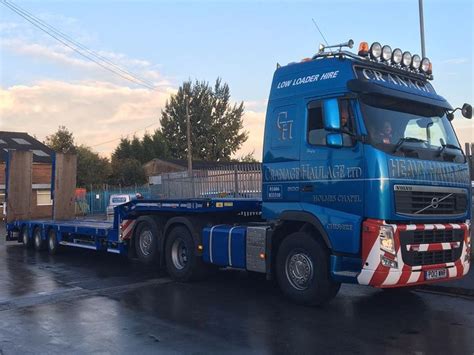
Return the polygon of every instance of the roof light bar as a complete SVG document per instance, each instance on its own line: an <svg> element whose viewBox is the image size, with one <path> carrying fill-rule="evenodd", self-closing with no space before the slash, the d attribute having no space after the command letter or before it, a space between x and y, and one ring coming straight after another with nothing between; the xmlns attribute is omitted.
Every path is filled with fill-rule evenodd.
<svg viewBox="0 0 474 355"><path fill-rule="evenodd" d="M409 67L411 64L412 56L410 52L406 51L405 51L402 56L402 65L405 67Z"/></svg>
<svg viewBox="0 0 474 355"><path fill-rule="evenodd" d="M421 64L421 60L420 56L415 54L415 55L412 56L411 67L412 69L417 70L419 69Z"/></svg>
<svg viewBox="0 0 474 355"><path fill-rule="evenodd" d="M380 43L376 42L373 42L370 48L370 55L372 59L378 59L381 57L382 51L382 47Z"/></svg>
<svg viewBox="0 0 474 355"><path fill-rule="evenodd" d="M392 56L392 50L390 46L386 45L385 44L382 48L382 59L387 62L391 60Z"/></svg>
<svg viewBox="0 0 474 355"><path fill-rule="evenodd" d="M423 73L425 73L429 74L429 72L431 69L431 63L429 59L425 57L421 60L421 64L420 68Z"/></svg>
<svg viewBox="0 0 474 355"><path fill-rule="evenodd" d="M402 59L402 54L403 56L402 50L398 48L397 48L393 50L392 55L392 62L397 65L401 63Z"/></svg>

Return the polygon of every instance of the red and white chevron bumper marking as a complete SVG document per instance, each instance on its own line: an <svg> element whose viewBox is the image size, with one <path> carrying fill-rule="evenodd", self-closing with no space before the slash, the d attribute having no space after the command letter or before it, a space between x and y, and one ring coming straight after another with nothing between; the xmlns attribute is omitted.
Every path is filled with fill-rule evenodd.
<svg viewBox="0 0 474 355"><path fill-rule="evenodd" d="M133 230L136 220L132 220L128 219L129 220L123 220L121 224L120 225L120 230L119 239L122 240L127 240L131 239L133 231Z"/></svg>
<svg viewBox="0 0 474 355"><path fill-rule="evenodd" d="M361 272L358 276L358 283L378 287L399 287L438 281L440 280L426 281L424 276L426 270L447 268L448 272L448 277L443 280L450 279L459 278L468 273L470 266L470 248L468 245L468 238L470 230L470 222L455 224L415 224L405 225L387 224L383 221L379 220L366 220L363 226L362 249L362 259L363 263ZM462 250L461 257L454 262L431 265L415 266L406 265L403 261L400 243L400 232L404 231L423 230L441 230L444 229L460 229L464 230L464 242L462 243ZM390 225L393 229L396 255L393 255L380 249L379 230L381 225ZM407 250L412 251L435 251L458 248L461 246L461 242L449 242L447 243L413 244L407 245ZM397 269L382 265L381 260L382 256L390 260L397 262Z"/></svg>

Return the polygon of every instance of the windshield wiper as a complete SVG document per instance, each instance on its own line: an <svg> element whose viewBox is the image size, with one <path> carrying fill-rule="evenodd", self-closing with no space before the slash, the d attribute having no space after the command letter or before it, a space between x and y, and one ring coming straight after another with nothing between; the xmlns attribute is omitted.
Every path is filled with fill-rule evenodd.
<svg viewBox="0 0 474 355"><path fill-rule="evenodd" d="M439 149L438 153L438 157L442 155L446 148L454 149L458 150L462 152L462 148L459 147L455 145L448 143L444 144L441 145L443 146Z"/></svg>
<svg viewBox="0 0 474 355"><path fill-rule="evenodd" d="M394 153L398 151L403 145L404 143L409 142L428 143L426 142L428 141L413 137L402 137L398 142L395 147L393 151Z"/></svg>

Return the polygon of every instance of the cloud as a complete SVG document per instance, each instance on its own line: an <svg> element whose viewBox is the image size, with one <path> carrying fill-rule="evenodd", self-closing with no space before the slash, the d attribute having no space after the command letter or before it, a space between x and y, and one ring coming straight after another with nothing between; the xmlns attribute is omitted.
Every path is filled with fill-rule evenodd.
<svg viewBox="0 0 474 355"><path fill-rule="evenodd" d="M469 62L469 59L464 57L459 57L457 58L452 58L441 61L442 64L455 65L463 64Z"/></svg>
<svg viewBox="0 0 474 355"><path fill-rule="evenodd" d="M70 83L59 81L40 81L32 85L17 85L6 88L0 88L0 130L23 131L36 136L42 141L48 135L54 133L61 124L73 132L77 143L91 146L104 156L109 156L116 146L120 137L131 136L135 133L139 136L143 135L145 127L154 125L148 128L149 133L159 127L160 113L170 95L176 92L174 87L164 85L155 90L128 87L93 80ZM262 152L264 112L246 111L244 118L244 127L251 133L248 140L235 156L241 156L253 151L256 158L261 159Z"/></svg>
<svg viewBox="0 0 474 355"><path fill-rule="evenodd" d="M135 132L139 135L144 133L140 129L155 123L150 131L158 127L160 110L164 105L167 99L175 90L171 87L164 87L157 90L137 89L101 82L84 82L68 83L60 81L42 81L30 86L20 85L0 89L0 130L25 131L32 135L36 135L41 140L55 131L59 125L64 125L74 133L77 143L92 146ZM95 147L95 149L105 155L109 155L116 146L117 141Z"/></svg>
<svg viewBox="0 0 474 355"><path fill-rule="evenodd" d="M261 162L263 151L263 138L264 134L265 112L261 111L256 111L246 110L243 119L244 123L244 129L249 132L249 138L237 153L236 156L239 157L253 152L254 157Z"/></svg>
<svg viewBox="0 0 474 355"><path fill-rule="evenodd" d="M144 132L143 128L155 124L148 131L158 128L160 113L166 101L176 90L176 85L158 70L161 66L142 58L132 58L123 53L97 50L91 43L96 42L94 35L84 30L80 23L73 18L47 14L41 14L41 18L95 51L96 53L122 68L135 73L140 77L152 82L156 89L152 90L135 85L104 69L26 23L0 22L0 50L23 56L31 60L54 64L55 72L61 77L63 71L68 78L77 78L77 81L46 80L41 77L31 78L32 82L22 85L14 85L7 87L0 87L0 130L24 131L43 140L46 136L55 132L59 125L64 125L73 132L77 143L90 146L103 155L108 156L115 148L120 137L136 134L140 137ZM237 157L253 152L256 159L261 159L262 151L264 112L267 100L245 102L244 129L250 132L248 140L236 154ZM3 71L14 73L19 70L12 62L10 68L4 65Z"/></svg>

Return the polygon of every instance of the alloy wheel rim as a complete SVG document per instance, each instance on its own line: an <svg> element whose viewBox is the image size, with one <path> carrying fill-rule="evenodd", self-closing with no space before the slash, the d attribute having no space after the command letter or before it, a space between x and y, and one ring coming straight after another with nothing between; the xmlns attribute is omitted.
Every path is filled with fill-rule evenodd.
<svg viewBox="0 0 474 355"><path fill-rule="evenodd" d="M139 243L140 250L143 255L147 256L151 254L152 250L152 242L153 236L151 231L147 229L143 230L140 234Z"/></svg>
<svg viewBox="0 0 474 355"><path fill-rule="evenodd" d="M286 275L289 282L294 288L300 291L303 291L309 288L312 279L314 274L314 268L312 260L310 256L303 252L294 252L289 254L286 260L285 267Z"/></svg>
<svg viewBox="0 0 474 355"><path fill-rule="evenodd" d="M174 265L176 269L180 270L184 269L188 261L187 249L183 240L179 238L173 242L173 244L171 250L171 254L173 265Z"/></svg>

